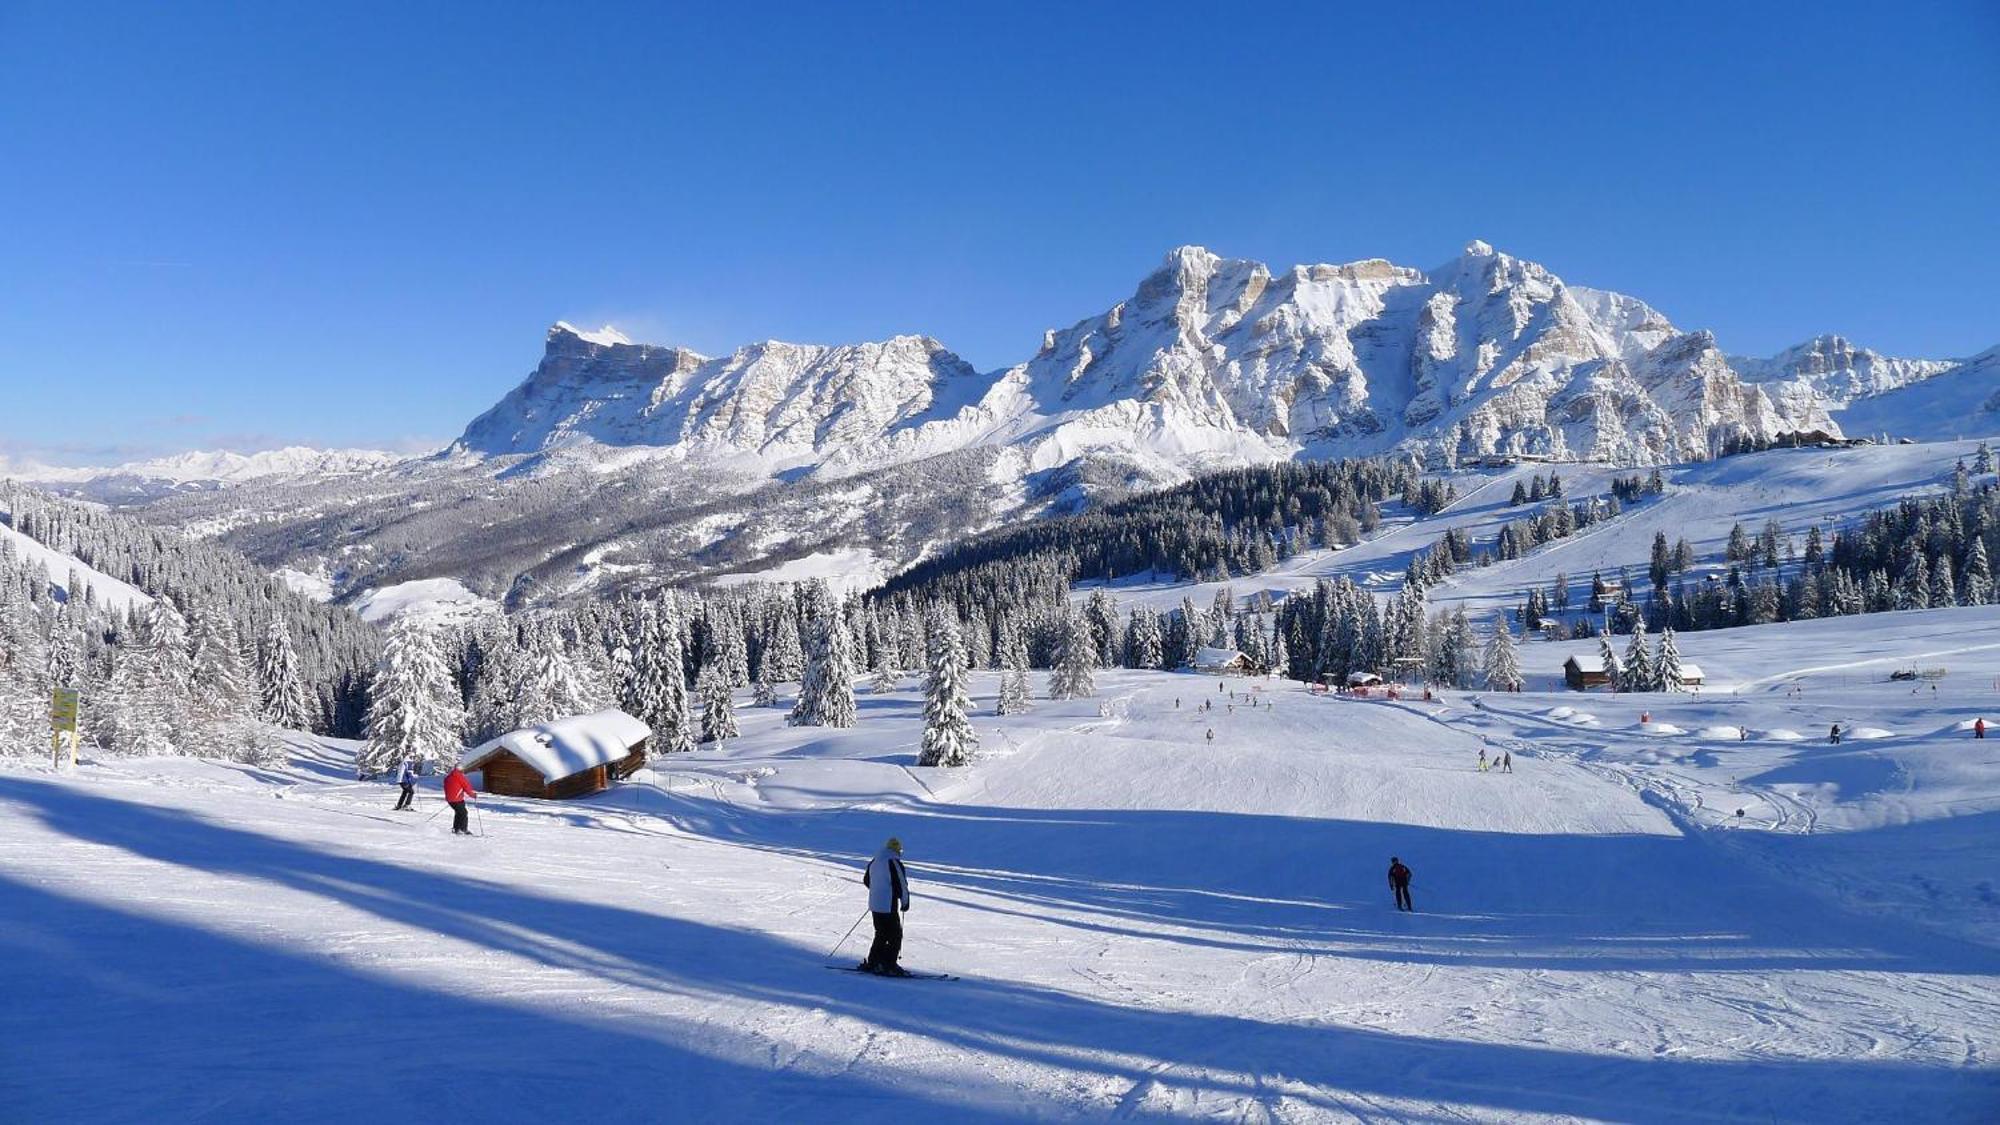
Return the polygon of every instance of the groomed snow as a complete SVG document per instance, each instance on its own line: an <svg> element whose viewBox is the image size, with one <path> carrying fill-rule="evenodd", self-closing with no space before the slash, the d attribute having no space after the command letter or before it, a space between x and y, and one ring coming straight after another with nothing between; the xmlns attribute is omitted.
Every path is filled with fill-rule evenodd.
<svg viewBox="0 0 2000 1125"><path fill-rule="evenodd" d="M1790 625L1732 637L1730 674L1791 687L1671 696L1593 695L1596 731L1550 719L1577 696L1551 691L1415 702L1313 696L1292 684L1177 675L1104 672L1099 696L976 721L982 756L957 772L912 765L921 700L913 690L860 696L861 725L846 731L784 727L784 708L740 707L745 738L661 762L599 798L559 804L481 797L482 838L452 839L430 783L413 814L392 814L393 786L353 782L347 748L311 741L288 770L256 770L181 759L93 763L62 777L29 760L0 765L1 1091L20 1120L348 1120L380 1113L464 1120L1013 1120L1021 1117L1263 1120L1979 1121L2000 1101L2000 896L1995 890L2000 740L1976 742L1956 724L1992 707L2000 657L1968 651L1935 695L1792 669L1808 650ZM915 891L904 963L962 975L957 982L887 981L822 969L860 957L858 866L892 833L906 841ZM1862 745L1648 739L1639 711L1684 728L1874 721L1901 734ZM1881 650L1924 644L1922 614L1846 620ZM1411 864L1418 914L1394 912L1383 875L1391 853ZM1476 771L1480 746L1512 752L1513 774ZM1977 611L1959 621L1963 642L2000 631ZM996 677L978 673L974 697L990 710Z"/></svg>

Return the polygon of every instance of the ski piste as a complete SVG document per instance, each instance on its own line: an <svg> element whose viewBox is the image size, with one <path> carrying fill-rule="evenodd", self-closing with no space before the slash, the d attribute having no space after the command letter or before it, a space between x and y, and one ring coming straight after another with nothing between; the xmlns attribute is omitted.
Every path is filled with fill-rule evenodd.
<svg viewBox="0 0 2000 1125"><path fill-rule="evenodd" d="M823 966L830 970L879 977L885 979L906 979L956 981L960 979L956 974L907 971L900 974L889 974L879 973L853 966L837 965L830 964Z"/></svg>

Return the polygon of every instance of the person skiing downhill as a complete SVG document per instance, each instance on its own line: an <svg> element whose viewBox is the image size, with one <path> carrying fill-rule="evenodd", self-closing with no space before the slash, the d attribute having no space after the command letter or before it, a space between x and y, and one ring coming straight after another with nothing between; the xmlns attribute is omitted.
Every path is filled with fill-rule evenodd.
<svg viewBox="0 0 2000 1125"><path fill-rule="evenodd" d="M1512 773L1511 758L1511 752L1503 752L1501 759L1501 772L1510 774Z"/></svg>
<svg viewBox="0 0 2000 1125"><path fill-rule="evenodd" d="M903 931L900 914L908 912L910 901L907 873L902 859L903 845L897 837L891 837L864 869L863 883L869 892L869 909L873 919L874 939L867 957L857 968L862 971L891 976L908 976L909 972L898 965Z"/></svg>
<svg viewBox="0 0 2000 1125"><path fill-rule="evenodd" d="M1982 716L1975 720L1973 730L1975 739L1984 739L1986 736L1986 725Z"/></svg>
<svg viewBox="0 0 2000 1125"><path fill-rule="evenodd" d="M453 834L470 835L467 810L465 802L477 796L462 768L455 764L443 782L444 798L453 811Z"/></svg>
<svg viewBox="0 0 2000 1125"><path fill-rule="evenodd" d="M1831 744L1840 744L1842 737L1842 731L1839 723L1833 723L1830 730L1829 740Z"/></svg>
<svg viewBox="0 0 2000 1125"><path fill-rule="evenodd" d="M1412 872L1398 857L1392 856L1387 877L1395 895L1398 910L1414 912L1409 889Z"/></svg>
<svg viewBox="0 0 2000 1125"><path fill-rule="evenodd" d="M405 756L400 766L397 779L401 791L397 803L392 811L402 811L413 808L416 770L413 758Z"/></svg>

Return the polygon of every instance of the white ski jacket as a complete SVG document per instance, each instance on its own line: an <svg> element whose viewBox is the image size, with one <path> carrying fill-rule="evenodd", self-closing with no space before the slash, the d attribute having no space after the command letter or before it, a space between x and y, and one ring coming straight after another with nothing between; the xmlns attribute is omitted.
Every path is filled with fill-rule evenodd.
<svg viewBox="0 0 2000 1125"><path fill-rule="evenodd" d="M899 904L903 911L909 910L910 898L906 871L903 861L885 846L869 863L865 869L863 881L869 890L869 910L875 913L895 913Z"/></svg>

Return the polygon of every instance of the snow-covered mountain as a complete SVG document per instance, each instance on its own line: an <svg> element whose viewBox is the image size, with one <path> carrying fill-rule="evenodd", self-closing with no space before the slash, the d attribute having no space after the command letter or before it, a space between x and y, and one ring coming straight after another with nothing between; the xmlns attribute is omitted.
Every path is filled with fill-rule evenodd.
<svg viewBox="0 0 2000 1125"><path fill-rule="evenodd" d="M37 465L0 465L0 475L33 482L52 491L117 502L135 502L178 490L220 488L273 477L332 477L380 469L404 459L399 455L383 451L356 449L318 449L296 446L245 454L224 450L196 451L109 467L57 467Z"/></svg>
<svg viewBox="0 0 2000 1125"><path fill-rule="evenodd" d="M2000 347L1996 347L1918 382L1855 402L1841 416L1849 433L1861 436L1883 434L1923 441L1935 441L1966 437L2000 435Z"/></svg>
<svg viewBox="0 0 2000 1125"><path fill-rule="evenodd" d="M1131 463L1154 477L1305 454L1338 456L1406 448L1439 465L1500 453L1649 464L1707 457L1725 445L1805 430L1841 431L1833 413L1862 398L1906 386L1952 368L1951 361L1892 359L1829 335L1766 359L1729 358L1706 331L1682 331L1642 300L1565 283L1547 269L1474 241L1458 258L1427 272L1378 260L1272 269L1182 246L1113 309L1047 335L1030 360L983 376L929 336L836 347L764 342L713 360L683 349L632 343L612 328L588 333L558 322L535 373L466 429L453 450L478 455L548 454L606 447L643 448L682 457L729 456L835 476L984 444L1015 447L1029 469L1050 469L1085 458Z"/></svg>

